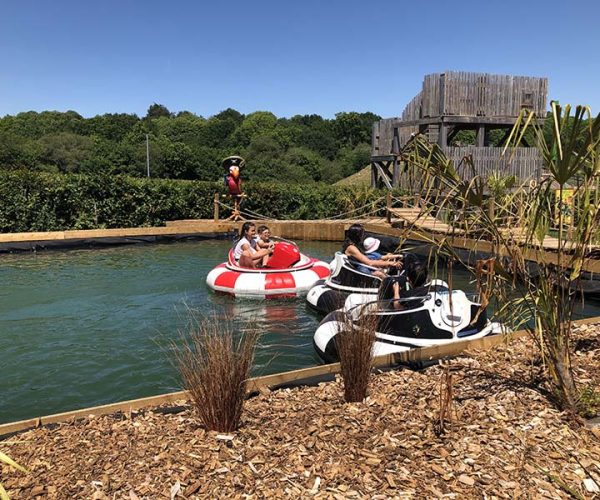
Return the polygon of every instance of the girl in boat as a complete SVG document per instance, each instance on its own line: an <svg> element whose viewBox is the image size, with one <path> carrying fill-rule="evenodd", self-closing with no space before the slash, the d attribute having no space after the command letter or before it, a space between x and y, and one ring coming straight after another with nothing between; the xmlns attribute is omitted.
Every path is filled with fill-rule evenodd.
<svg viewBox="0 0 600 500"><path fill-rule="evenodd" d="M245 222L240 229L239 239L234 248L234 257L240 266L254 268L259 267L263 267L267 264L269 257L273 251L273 244L267 248L259 248L256 236L256 225L252 222Z"/></svg>

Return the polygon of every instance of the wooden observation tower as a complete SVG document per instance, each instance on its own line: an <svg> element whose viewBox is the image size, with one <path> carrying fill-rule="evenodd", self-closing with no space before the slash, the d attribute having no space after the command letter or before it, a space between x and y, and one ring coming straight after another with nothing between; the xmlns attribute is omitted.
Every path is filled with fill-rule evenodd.
<svg viewBox="0 0 600 500"><path fill-rule="evenodd" d="M547 107L547 92L548 80L544 78L447 71L425 76L421 90L404 109L401 118L383 119L373 124L371 162L371 186L414 188L410 179L410 166L402 162L401 151L412 135L419 133L425 134L430 142L438 144L449 158L455 162L461 175L469 177L473 171L460 168L461 160L466 156L472 156L476 174L487 175L495 171L505 176L513 174L523 182L533 179L538 180L541 174L542 158L535 147L518 147L509 155L501 156L502 148L489 146L489 135L492 130L501 130L504 134L501 144L506 140L521 110L529 109L543 120ZM476 144L467 146L454 144L455 135L462 130L471 130L475 132Z"/></svg>

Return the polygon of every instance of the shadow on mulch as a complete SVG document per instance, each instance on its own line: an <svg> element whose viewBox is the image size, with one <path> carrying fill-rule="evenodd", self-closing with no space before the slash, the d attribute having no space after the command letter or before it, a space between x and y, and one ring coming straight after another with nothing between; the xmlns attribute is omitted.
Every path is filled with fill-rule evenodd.
<svg viewBox="0 0 600 500"><path fill-rule="evenodd" d="M457 401L462 401L472 399L483 399L500 390L512 390L517 394L528 390L536 392L546 399L552 406L557 406L558 402L554 395L545 387L545 380L542 373L533 374L527 379L510 377L486 370L476 368L472 368L464 373L464 377L470 377L473 381L473 387L478 393L464 396L456 397Z"/></svg>
<svg viewBox="0 0 600 500"><path fill-rule="evenodd" d="M574 343L574 351L587 352L600 349L600 338L583 338L577 339Z"/></svg>

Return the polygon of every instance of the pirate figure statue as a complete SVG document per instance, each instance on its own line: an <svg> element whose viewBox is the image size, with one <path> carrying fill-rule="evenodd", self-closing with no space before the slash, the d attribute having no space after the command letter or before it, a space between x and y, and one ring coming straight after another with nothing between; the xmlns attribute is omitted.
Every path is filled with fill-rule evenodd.
<svg viewBox="0 0 600 500"><path fill-rule="evenodd" d="M241 200L244 196L241 186L241 171L245 165L245 160L239 156L231 156L226 158L222 162L222 166L225 172L224 178L225 184L228 190L229 194L233 201L233 210L232 215L227 219L235 221L243 219L240 212L240 204Z"/></svg>

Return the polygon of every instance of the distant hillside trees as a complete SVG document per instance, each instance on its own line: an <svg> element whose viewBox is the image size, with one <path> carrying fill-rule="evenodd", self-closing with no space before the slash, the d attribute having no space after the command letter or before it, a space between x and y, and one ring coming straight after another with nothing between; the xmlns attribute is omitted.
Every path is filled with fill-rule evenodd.
<svg viewBox="0 0 600 500"><path fill-rule="evenodd" d="M318 115L297 115L290 118L279 118L267 111L258 111L245 115L230 108L208 118L186 111L172 112L164 105L153 103L143 118L132 114L112 113L85 118L73 111L26 112L0 118L0 169L19 169L65 173L146 175L146 134L150 142L151 173L153 177L210 181L220 180L220 159L232 154L242 155L247 159L246 179L257 181L283 180L296 183L334 182L361 169L369 162L371 126L380 117L372 113L345 112L336 114L335 119L325 119Z"/></svg>

